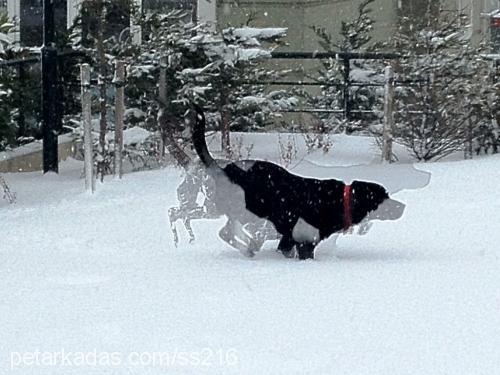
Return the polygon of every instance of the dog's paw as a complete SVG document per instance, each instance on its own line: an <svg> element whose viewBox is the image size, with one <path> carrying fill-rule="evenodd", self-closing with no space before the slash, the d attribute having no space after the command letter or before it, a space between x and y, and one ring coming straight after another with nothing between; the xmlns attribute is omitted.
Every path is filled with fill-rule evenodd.
<svg viewBox="0 0 500 375"><path fill-rule="evenodd" d="M361 223L358 230L358 235L366 235L370 229L372 225L372 223L371 222L367 222L365 223Z"/></svg>
<svg viewBox="0 0 500 375"><path fill-rule="evenodd" d="M277 250L280 251L283 255L284 257L292 259L297 257L297 253L295 247L290 250Z"/></svg>
<svg viewBox="0 0 500 375"><path fill-rule="evenodd" d="M245 248L240 248L239 250L242 255L248 258L253 258L255 256L255 252L252 250L248 248L244 249Z"/></svg>

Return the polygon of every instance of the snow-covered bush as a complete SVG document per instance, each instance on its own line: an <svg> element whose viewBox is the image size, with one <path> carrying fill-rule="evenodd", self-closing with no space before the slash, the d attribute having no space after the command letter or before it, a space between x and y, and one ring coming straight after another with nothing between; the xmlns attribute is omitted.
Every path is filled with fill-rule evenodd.
<svg viewBox="0 0 500 375"><path fill-rule="evenodd" d="M294 134L288 134L286 137L286 141L284 141L282 136L278 134L278 142L280 154L279 153L281 165L288 167L297 156L298 152L295 136Z"/></svg>
<svg viewBox="0 0 500 375"><path fill-rule="evenodd" d="M125 171L136 171L155 168L161 166L161 155L159 149L160 138L158 134L153 133L136 125L123 131L123 151L122 156ZM114 131L107 132L105 139L105 152L99 151L99 131L93 131L93 146L94 152L93 156L95 172L100 164L105 170L105 174L112 174L115 157L115 152ZM74 138L75 149L73 157L78 160L84 160L84 147L83 130L79 123L75 123L71 128Z"/></svg>
<svg viewBox="0 0 500 375"><path fill-rule="evenodd" d="M333 141L330 135L330 132L325 129L325 122L318 120L314 120L311 125L308 132L303 133L305 143L308 154L316 150L322 150L326 154L330 151L333 146Z"/></svg>
<svg viewBox="0 0 500 375"><path fill-rule="evenodd" d="M2 191L3 195L3 199L5 199L10 203L14 203L16 199L16 197L15 193L12 192L9 186L6 181L0 173L0 187Z"/></svg>

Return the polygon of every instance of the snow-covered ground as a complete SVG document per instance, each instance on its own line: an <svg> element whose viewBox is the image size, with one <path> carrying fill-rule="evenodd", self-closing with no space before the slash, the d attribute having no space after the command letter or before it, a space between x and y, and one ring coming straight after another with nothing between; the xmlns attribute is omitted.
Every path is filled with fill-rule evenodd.
<svg viewBox="0 0 500 375"><path fill-rule="evenodd" d="M0 201L0 374L197 374L454 374L497 374L500 368L500 233L497 226L500 207L498 156L470 161L450 161L412 166L399 148L400 165L382 166L376 163L377 151L369 138L335 137L332 154L299 155L290 165L296 173L321 177L366 178L384 183L397 199L407 204L404 216L395 222L376 222L366 236L348 235L327 241L319 247L316 260L302 262L281 257L270 242L253 260L245 258L216 237L223 220L192 222L198 240L192 245L187 244L185 232L181 232L181 245L175 249L167 222L167 208L176 204L175 190L183 173L173 168L124 175L122 180L108 178L93 195L85 193L79 161L65 161L58 176L35 173L4 175L18 199L15 205ZM254 135L252 156L280 160L276 140Z"/></svg>

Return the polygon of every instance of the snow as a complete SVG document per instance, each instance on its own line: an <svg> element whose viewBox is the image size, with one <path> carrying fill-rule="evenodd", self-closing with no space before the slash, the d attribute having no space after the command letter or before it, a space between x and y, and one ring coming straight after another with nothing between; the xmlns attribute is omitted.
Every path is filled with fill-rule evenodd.
<svg viewBox="0 0 500 375"><path fill-rule="evenodd" d="M196 77L200 75L204 74L208 71L213 68L215 64L213 63L209 63L211 64L207 64L205 67L196 69L190 68L183 69L180 73L182 75L188 76L192 76Z"/></svg>
<svg viewBox="0 0 500 375"><path fill-rule="evenodd" d="M240 28L230 29L235 36L244 39L249 38L266 39L270 39L282 36L286 34L288 28L259 28L246 27Z"/></svg>
<svg viewBox="0 0 500 375"><path fill-rule="evenodd" d="M138 126L134 126L123 131L123 144L127 146L130 145L134 145L144 143L148 137L152 136L152 133L145 129ZM106 139L109 141L114 141L115 133L114 131L111 131L106 134Z"/></svg>
<svg viewBox="0 0 500 375"><path fill-rule="evenodd" d="M147 115L145 112L140 109L136 108L126 108L124 112L124 117L127 118L144 119Z"/></svg>
<svg viewBox="0 0 500 375"><path fill-rule="evenodd" d="M262 58L267 58L271 57L271 52L266 50L263 50L259 48L248 48L246 49L241 49L237 51L237 60L240 61L247 61Z"/></svg>
<svg viewBox="0 0 500 375"><path fill-rule="evenodd" d="M319 245L316 260L303 262L285 258L274 251L276 243L270 243L250 261L217 238L223 219L192 222L197 241L190 246L183 231L180 246L175 249L167 222L167 209L177 204L175 190L183 173L173 168L128 174L121 180L108 177L93 196L84 192L81 163L73 160L62 163L60 174L20 173L3 175L19 199L13 206L0 199L0 333L0 374L51 374L135 374L381 374L496 374L500 365L500 260L498 222L500 207L498 188L500 157L411 165L401 149L395 149L401 163L394 166L378 165L379 155L370 137L334 136L332 154L304 154L301 138L296 138L301 151L291 166L296 173L335 178L343 170L389 184L394 192L392 197L407 204L404 216L398 221L375 222L366 236L340 235L334 248L332 239ZM256 157L279 161L275 134L246 137ZM217 139L208 139L211 145L218 145Z"/></svg>
<svg viewBox="0 0 500 375"><path fill-rule="evenodd" d="M39 141L31 142L27 144L11 150L0 152L0 161L8 160L10 159L27 155L42 151L43 147L42 140ZM72 142L73 138L71 134L64 134L59 136L58 137L58 143L61 144Z"/></svg>

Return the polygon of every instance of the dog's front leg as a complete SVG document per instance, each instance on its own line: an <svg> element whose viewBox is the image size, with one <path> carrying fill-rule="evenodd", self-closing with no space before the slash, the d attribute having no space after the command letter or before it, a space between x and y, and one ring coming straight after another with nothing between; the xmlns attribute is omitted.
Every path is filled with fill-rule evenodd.
<svg viewBox="0 0 500 375"><path fill-rule="evenodd" d="M177 230L175 225L175 221L178 220L179 216L179 208L175 207L171 207L168 211L169 220L170 224L171 230L173 234L174 245L177 247L178 243L178 235Z"/></svg>
<svg viewBox="0 0 500 375"><path fill-rule="evenodd" d="M310 259L314 259L314 250L316 245L311 243L299 243L297 246L297 250L299 259L302 260Z"/></svg>
<svg viewBox="0 0 500 375"><path fill-rule="evenodd" d="M288 258L294 258L296 254L295 255L294 247L296 244L291 235L283 235L278 245L278 249L277 250L282 252L283 255Z"/></svg>

